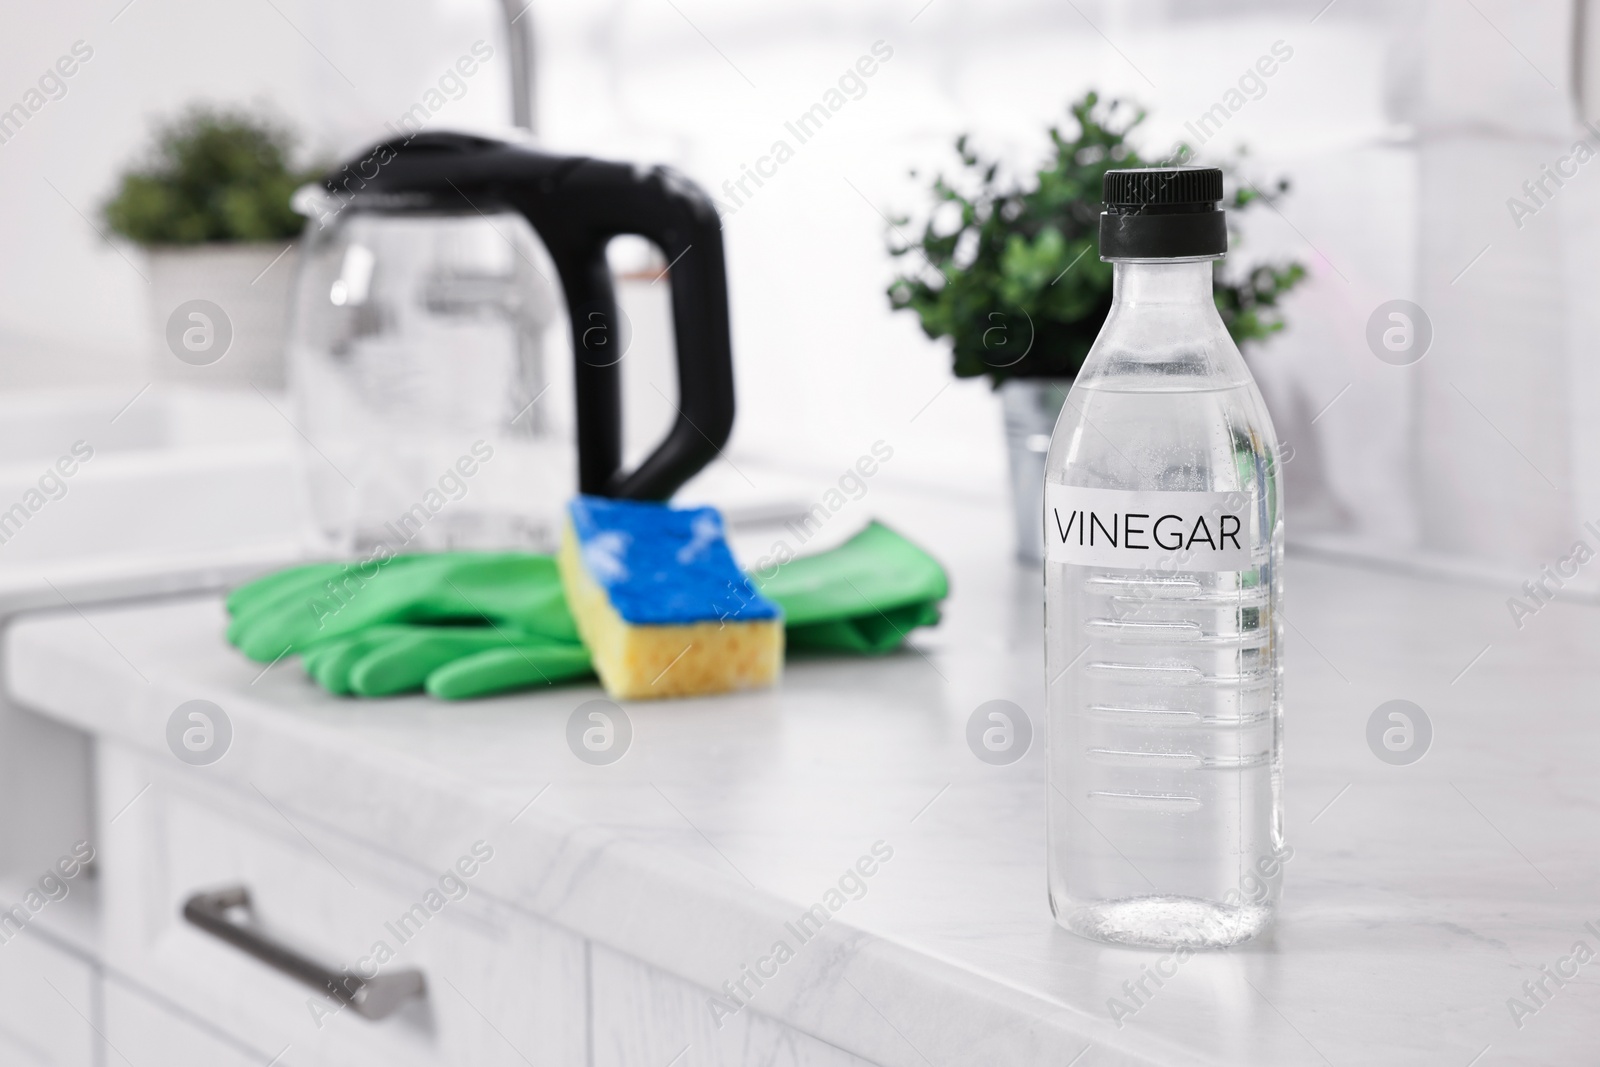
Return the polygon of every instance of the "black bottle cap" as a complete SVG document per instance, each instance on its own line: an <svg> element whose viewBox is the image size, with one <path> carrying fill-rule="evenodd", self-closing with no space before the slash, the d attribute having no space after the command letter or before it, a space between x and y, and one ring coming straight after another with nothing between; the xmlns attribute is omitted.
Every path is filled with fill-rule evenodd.
<svg viewBox="0 0 1600 1067"><path fill-rule="evenodd" d="M1099 245L1101 259L1153 259L1222 256L1228 251L1225 215L1219 204L1223 196L1222 172L1218 168L1183 167L1109 170L1103 176L1104 213L1100 217Z"/></svg>

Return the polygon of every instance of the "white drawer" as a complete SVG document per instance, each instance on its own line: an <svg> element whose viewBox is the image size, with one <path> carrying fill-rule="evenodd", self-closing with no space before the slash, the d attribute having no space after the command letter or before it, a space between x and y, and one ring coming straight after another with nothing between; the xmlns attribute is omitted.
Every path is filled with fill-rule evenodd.
<svg viewBox="0 0 1600 1067"><path fill-rule="evenodd" d="M25 931L0 944L0 1062L10 1067L90 1067L99 1062L95 1055L96 1039L89 1021L94 1016L96 974L91 966L30 931Z"/></svg>
<svg viewBox="0 0 1600 1067"><path fill-rule="evenodd" d="M107 978L104 985L104 1033L108 1051L103 1062L119 1064L160 1065L164 1067L259 1067L270 1060L270 1055L249 1050L179 1015L134 987L124 985L114 978Z"/></svg>
<svg viewBox="0 0 1600 1067"><path fill-rule="evenodd" d="M105 951L109 965L245 1045L280 1057L279 1067L438 1065L471 1066L584 1063L586 1043L583 940L490 900L473 886L473 877L493 861L493 841L463 841L437 871L401 863L326 829L293 807L292 799L240 794L199 770L106 744L100 749L99 790ZM367 1019L182 918L184 903L196 894L231 886L248 888L255 917L274 942L338 971L350 967L385 979L408 970L422 972L426 991L381 1020Z"/></svg>

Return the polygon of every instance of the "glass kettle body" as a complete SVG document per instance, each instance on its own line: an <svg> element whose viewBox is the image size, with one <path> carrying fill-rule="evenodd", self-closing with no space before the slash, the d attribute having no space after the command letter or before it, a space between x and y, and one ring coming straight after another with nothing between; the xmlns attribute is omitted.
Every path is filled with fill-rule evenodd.
<svg viewBox="0 0 1600 1067"><path fill-rule="evenodd" d="M520 214L351 212L308 240L296 294L298 312L290 343L291 379L297 416L308 444L303 456L312 512L328 545L340 552L366 552L384 543L394 551L518 546L546 552L555 547L561 504L576 488L571 420L543 402L551 388L547 352L561 299L547 251Z"/></svg>
<svg viewBox="0 0 1600 1067"><path fill-rule="evenodd" d="M554 549L566 500L575 492L663 500L716 455L732 427L733 397L721 229L708 197L672 171L538 153L521 145L436 132L380 145L296 195L296 206L309 217L290 330L290 383L312 514L324 549L341 554L475 548ZM605 259L605 244L620 234L640 234L678 259L671 276L679 419L664 442L632 472L623 472L619 378L627 347Z"/></svg>

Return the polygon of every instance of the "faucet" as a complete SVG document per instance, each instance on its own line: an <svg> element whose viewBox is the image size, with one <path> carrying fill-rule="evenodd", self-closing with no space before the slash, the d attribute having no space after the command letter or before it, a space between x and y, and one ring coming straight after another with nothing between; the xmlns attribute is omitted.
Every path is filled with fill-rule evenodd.
<svg viewBox="0 0 1600 1067"><path fill-rule="evenodd" d="M512 121L514 125L536 134L536 88L534 78L535 36L532 17L529 13L533 5L532 0L501 0L511 64Z"/></svg>

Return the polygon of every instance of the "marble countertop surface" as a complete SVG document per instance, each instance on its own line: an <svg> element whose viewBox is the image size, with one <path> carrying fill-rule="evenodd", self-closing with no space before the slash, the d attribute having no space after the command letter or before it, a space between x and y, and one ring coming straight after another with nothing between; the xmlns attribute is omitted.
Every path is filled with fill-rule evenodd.
<svg viewBox="0 0 1600 1067"><path fill-rule="evenodd" d="M225 708L235 735L222 760L187 772L265 795L313 841L356 839L437 871L479 837L501 846L482 886L501 899L711 991L742 975L864 855L893 850L831 918L741 1009L781 1021L871 1062L897 1065L996 1064L1536 1064L1600 1062L1600 961L1573 957L1576 942L1600 949L1600 607L1555 601L1515 625L1502 589L1289 558L1286 780L1288 843L1284 903L1274 932L1231 951L1194 955L1134 1002L1125 991L1165 954L1091 944L1055 927L1045 900L1041 594L1036 573L1012 563L1004 512L980 501L932 501L882 490L867 504L941 556L954 578L946 621L899 654L877 660L795 659L773 692L625 707L634 733L625 757L600 767L576 759L565 738L575 709L604 694L586 685L449 706L423 698L365 701L332 698L309 684L293 661L263 671L224 644L222 605L213 597L30 615L8 630L9 691L24 705L167 760L166 721L180 702L205 698ZM1027 756L1008 766L989 766L967 749L966 722L980 703L1012 700L1032 715L1037 735ZM1433 724L1427 755L1404 767L1380 761L1366 741L1369 716L1391 699L1415 701ZM695 1041L727 1040L739 1016L716 1028L710 1003ZM1137 1009L1113 1019L1112 998Z"/></svg>

